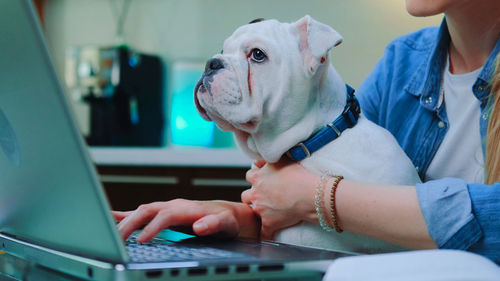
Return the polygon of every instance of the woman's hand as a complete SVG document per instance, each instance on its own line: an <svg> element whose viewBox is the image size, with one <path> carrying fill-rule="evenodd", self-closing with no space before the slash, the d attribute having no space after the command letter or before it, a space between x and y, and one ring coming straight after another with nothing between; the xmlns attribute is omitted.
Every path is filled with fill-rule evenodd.
<svg viewBox="0 0 500 281"><path fill-rule="evenodd" d="M250 208L246 204L224 201L193 201L181 199L177 199L165 202L156 202L139 206L136 210L127 212L113 211L113 215L118 224L118 228L124 241L135 230L146 225L137 238L138 242L145 242L150 240L162 230L171 226L192 226L194 233L201 236L210 235L215 235L229 237L243 236L248 237L257 237L259 229L258 221Z"/></svg>
<svg viewBox="0 0 500 281"><path fill-rule="evenodd" d="M252 184L252 188L247 190L242 193L242 202L251 206L256 214L260 215L261 221L261 228L260 237L264 240L273 238L275 233L280 230L295 225L304 220L313 221L317 220L314 204L314 199L315 187L319 184L320 176L306 169L299 164L283 158L280 162L270 164L263 161L258 161L254 163L254 167L247 172L246 177L247 181Z"/></svg>

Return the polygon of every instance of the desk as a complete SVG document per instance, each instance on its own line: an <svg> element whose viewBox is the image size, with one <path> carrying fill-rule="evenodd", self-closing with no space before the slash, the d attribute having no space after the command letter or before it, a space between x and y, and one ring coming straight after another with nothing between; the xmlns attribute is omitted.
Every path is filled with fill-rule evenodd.
<svg viewBox="0 0 500 281"><path fill-rule="evenodd" d="M237 149L180 148L159 149L141 148L110 148L94 147L90 149L90 156L96 164L103 185L113 209L118 210L129 210L134 209L141 204L157 201L165 201L177 198L182 198L196 200L211 200L216 199L232 201L240 201L240 193L251 186L245 180L246 171L250 168L252 160Z"/></svg>

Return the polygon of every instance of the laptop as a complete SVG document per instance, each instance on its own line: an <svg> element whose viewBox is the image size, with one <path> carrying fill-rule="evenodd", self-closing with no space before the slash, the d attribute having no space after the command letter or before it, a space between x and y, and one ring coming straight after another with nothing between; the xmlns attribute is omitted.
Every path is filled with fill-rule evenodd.
<svg viewBox="0 0 500 281"><path fill-rule="evenodd" d="M269 242L261 242L246 240L222 240L204 237L198 237L166 229L152 243L134 244L133 237L125 244L121 239L110 211L110 207L84 142L79 132L50 58L37 17L31 0L0 1L0 225L0 250L42 268L87 280L160 280L165 279L192 280L298 280L319 280L331 260L350 254Z"/></svg>

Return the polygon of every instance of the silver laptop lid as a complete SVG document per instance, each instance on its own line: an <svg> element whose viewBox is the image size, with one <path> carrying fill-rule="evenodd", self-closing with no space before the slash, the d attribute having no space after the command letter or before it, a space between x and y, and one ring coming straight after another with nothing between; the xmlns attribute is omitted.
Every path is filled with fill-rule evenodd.
<svg viewBox="0 0 500 281"><path fill-rule="evenodd" d="M13 235L20 239L25 240L51 248L88 257L115 262L126 262L128 258L109 210L108 203L87 153L86 147L77 129L52 63L44 41L37 17L30 0L0 1L0 203L0 231Z"/></svg>

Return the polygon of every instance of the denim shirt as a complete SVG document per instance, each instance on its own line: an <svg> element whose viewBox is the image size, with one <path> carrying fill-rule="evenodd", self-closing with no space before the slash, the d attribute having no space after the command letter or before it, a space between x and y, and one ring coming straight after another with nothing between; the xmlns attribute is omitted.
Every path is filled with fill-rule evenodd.
<svg viewBox="0 0 500 281"><path fill-rule="evenodd" d="M388 45L382 58L372 72L358 89L357 94L365 116L391 132L417 168L421 178L423 178L449 127L444 103L438 107L442 82L442 76L450 40L445 18L440 27L425 28L414 33L397 38ZM467 183L459 178L445 178L416 185L418 200L430 234L439 248L448 248L468 250L484 255L500 264L500 197L500 183L490 185ZM481 115L479 121L483 148L485 152L485 139L489 118L489 109L488 98L490 91L489 82L493 74L496 56L500 50L499 39L472 88L475 97L480 101Z"/></svg>

